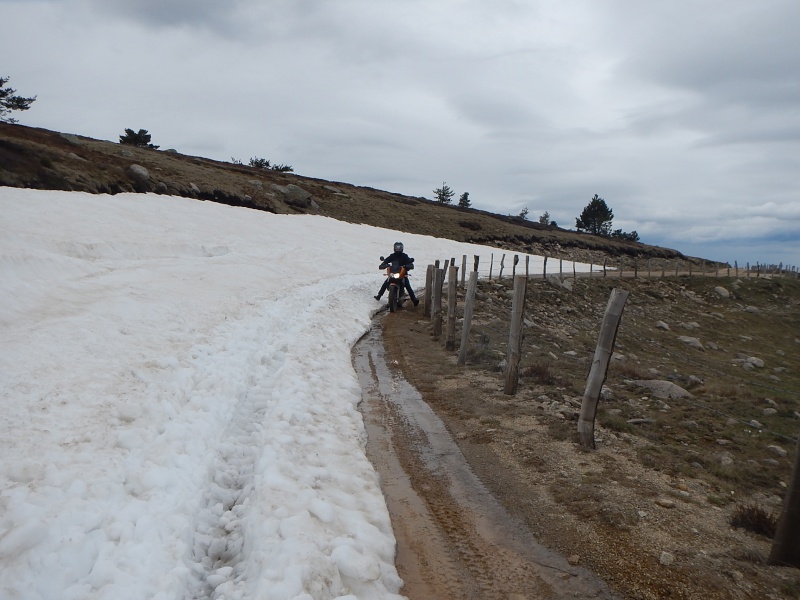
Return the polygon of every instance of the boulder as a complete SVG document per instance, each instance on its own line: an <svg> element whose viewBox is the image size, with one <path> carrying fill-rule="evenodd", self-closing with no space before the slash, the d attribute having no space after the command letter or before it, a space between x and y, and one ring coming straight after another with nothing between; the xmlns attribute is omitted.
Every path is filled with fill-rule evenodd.
<svg viewBox="0 0 800 600"><path fill-rule="evenodd" d="M127 169L127 173L133 182L137 192L144 193L151 191L150 174L146 168L137 164L131 164Z"/></svg>
<svg viewBox="0 0 800 600"><path fill-rule="evenodd" d="M678 340L693 348L704 351L706 350L698 338L694 337L684 336L679 336Z"/></svg>
<svg viewBox="0 0 800 600"><path fill-rule="evenodd" d="M692 394L683 388L671 382L662 380L631 380L630 383L638 387L647 389L653 397L662 399L675 398L693 398Z"/></svg>

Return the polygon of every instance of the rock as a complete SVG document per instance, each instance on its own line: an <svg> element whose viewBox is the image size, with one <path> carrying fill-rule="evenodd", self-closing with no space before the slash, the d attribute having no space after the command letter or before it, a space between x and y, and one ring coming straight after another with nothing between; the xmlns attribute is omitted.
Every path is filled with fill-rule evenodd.
<svg viewBox="0 0 800 600"><path fill-rule="evenodd" d="M691 330L696 329L700 327L699 323L695 322L683 322L679 324L679 326L685 329Z"/></svg>
<svg viewBox="0 0 800 600"><path fill-rule="evenodd" d="M716 456L718 463L722 466L730 466L734 464L734 459L728 452L724 452Z"/></svg>
<svg viewBox="0 0 800 600"><path fill-rule="evenodd" d="M77 146L81 145L80 139L77 135L68 133L60 133L59 135L68 142L73 145Z"/></svg>
<svg viewBox="0 0 800 600"><path fill-rule="evenodd" d="M763 429L764 425L759 422L755 420L752 420L747 424L751 427L755 429Z"/></svg>
<svg viewBox="0 0 800 600"><path fill-rule="evenodd" d="M673 564L675 560L674 556L670 552L662 551L659 560L660 564L665 566L669 566Z"/></svg>
<svg viewBox="0 0 800 600"><path fill-rule="evenodd" d="M134 183L134 187L138 193L145 193L151 190L150 175L146 168L137 164L131 164L127 169L127 173Z"/></svg>
<svg viewBox="0 0 800 600"><path fill-rule="evenodd" d="M706 350L698 338L686 336L679 336L678 340L684 343L693 348L704 351Z"/></svg>
<svg viewBox="0 0 800 600"><path fill-rule="evenodd" d="M778 411L774 408L769 407L764 409L763 410L763 414L768 416L777 414Z"/></svg>
<svg viewBox="0 0 800 600"><path fill-rule="evenodd" d="M747 306L745 309L746 312L753 314L760 314L760 312L761 312L759 308L754 306Z"/></svg>
<svg viewBox="0 0 800 600"><path fill-rule="evenodd" d="M580 556L578 555L570 555L567 560L570 565L575 566L579 564L580 562Z"/></svg>
<svg viewBox="0 0 800 600"><path fill-rule="evenodd" d="M68 158L73 159L71 160L76 160L84 162L89 162L84 158L74 153L71 152L67 154Z"/></svg>
<svg viewBox="0 0 800 600"><path fill-rule="evenodd" d="M761 461L764 465L771 467L776 467L780 466L780 462L778 460L770 458L766 458Z"/></svg>
<svg viewBox="0 0 800 600"><path fill-rule="evenodd" d="M608 387L604 385L601 390L600 395L600 397L604 400L609 400L613 399L614 395L612 390Z"/></svg>
<svg viewBox="0 0 800 600"><path fill-rule="evenodd" d="M730 292L725 288L721 286L718 286L714 288L715 293L721 297L724 298L729 298L730 296Z"/></svg>
<svg viewBox="0 0 800 600"><path fill-rule="evenodd" d="M190 183L189 188L189 192L194 196L196 196L200 194L200 190L196 184L194 183Z"/></svg>
<svg viewBox="0 0 800 600"><path fill-rule="evenodd" d="M665 508L674 508L676 505L675 501L671 499L665 498L659 498L655 501L657 505L658 505Z"/></svg>
<svg viewBox="0 0 800 600"><path fill-rule="evenodd" d="M670 329L669 325L662 321L658 321L655 326L656 328L664 330L669 331Z"/></svg>
<svg viewBox="0 0 800 600"><path fill-rule="evenodd" d="M168 188L165 182L160 182L156 185L155 192L158 194L164 194L168 193Z"/></svg>
<svg viewBox="0 0 800 600"><path fill-rule="evenodd" d="M761 359L756 357L749 357L746 359L746 363L750 364L755 367L759 368L763 368L765 366L765 362Z"/></svg>
<svg viewBox="0 0 800 600"><path fill-rule="evenodd" d="M662 399L679 398L693 398L692 394L683 388L669 381L657 380L632 380L630 383L639 387L649 390L654 397Z"/></svg>
<svg viewBox="0 0 800 600"><path fill-rule="evenodd" d="M771 445L767 446L767 450L768 450L774 454L781 457L786 457L788 454L787 450L783 449L783 448L776 445Z"/></svg>
<svg viewBox="0 0 800 600"><path fill-rule="evenodd" d="M720 346L717 344L713 342L707 342L706 345L709 348L716 351L720 350Z"/></svg>
<svg viewBox="0 0 800 600"><path fill-rule="evenodd" d="M715 440L718 445L725 446L732 444L733 443L729 440L720 438Z"/></svg>

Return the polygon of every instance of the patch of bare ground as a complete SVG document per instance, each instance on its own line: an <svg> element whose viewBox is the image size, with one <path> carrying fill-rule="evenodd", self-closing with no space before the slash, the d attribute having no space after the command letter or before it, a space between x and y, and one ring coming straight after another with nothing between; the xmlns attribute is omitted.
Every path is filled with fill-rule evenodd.
<svg viewBox="0 0 800 600"><path fill-rule="evenodd" d="M517 395L504 395L502 364L508 339L511 281L480 282L473 320L467 366L457 366L457 352L447 351L420 308L387 315L383 321L386 352L443 421L477 476L510 513L524 521L543 544L594 572L625 598L800 599L800 570L765 565L772 541L767 537L731 525L732 514L744 505L756 506L771 515L779 514L791 465L800 416L800 375L796 372L800 350L800 282L787 279L670 278L661 280L584 278L563 285L556 281L530 280L527 288L521 383ZM576 418L609 293L614 286L630 290L596 425L597 450L582 452L577 443ZM644 380L670 381L691 393L686 398L662 398L632 382ZM702 348L690 345L684 338L696 338Z"/></svg>

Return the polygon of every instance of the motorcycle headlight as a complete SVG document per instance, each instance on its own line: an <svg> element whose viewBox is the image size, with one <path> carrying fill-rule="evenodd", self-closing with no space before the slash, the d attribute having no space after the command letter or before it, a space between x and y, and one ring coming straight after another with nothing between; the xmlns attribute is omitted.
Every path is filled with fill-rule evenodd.
<svg viewBox="0 0 800 600"><path fill-rule="evenodd" d="M395 279L399 279L400 277L399 273L394 273L390 276Z"/></svg>

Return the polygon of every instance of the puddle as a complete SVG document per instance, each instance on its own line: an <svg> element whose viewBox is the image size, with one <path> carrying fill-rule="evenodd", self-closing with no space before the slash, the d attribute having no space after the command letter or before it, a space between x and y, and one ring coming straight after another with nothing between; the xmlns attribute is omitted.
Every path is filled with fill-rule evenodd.
<svg viewBox="0 0 800 600"><path fill-rule="evenodd" d="M381 338L382 326L378 321L353 350L353 362L362 387L361 409L368 434L367 455L379 473L397 541L396 567L405 584L402 593L411 600L464 599L616 598L602 581L584 568L570 565L566 559L539 544L525 524L508 513L476 477L442 422L417 392L387 360Z"/></svg>

